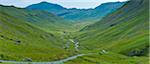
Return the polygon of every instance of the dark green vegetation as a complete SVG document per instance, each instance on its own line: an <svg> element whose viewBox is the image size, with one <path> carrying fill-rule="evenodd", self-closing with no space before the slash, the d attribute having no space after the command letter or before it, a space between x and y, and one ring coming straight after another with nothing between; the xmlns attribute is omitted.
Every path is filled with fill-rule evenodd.
<svg viewBox="0 0 150 64"><path fill-rule="evenodd" d="M99 19L112 12L116 10L122 6L123 6L125 2L115 2L105 3L93 9L78 9L74 8L70 9L65 8L59 5L45 2L41 2L41 3L31 5L26 8L26 9L35 10L42 10L50 12L58 16L60 16L68 20L71 20L76 22L79 21L91 21Z"/></svg>
<svg viewBox="0 0 150 64"><path fill-rule="evenodd" d="M81 32L80 35L77 36L78 40L79 38L81 43L80 46L81 46L80 49L82 49L82 52L87 52L87 51L92 53L97 52L102 52L102 50L106 50L106 53L100 54L86 55L88 56L81 57L69 62L66 63L71 64L96 64L94 63L101 64L148 64L149 59L149 52L148 54L149 46L149 30L148 9L148 0L131 0L131 1L127 3L121 8L115 12L107 16L100 21L92 25L87 26L80 31Z"/></svg>
<svg viewBox="0 0 150 64"><path fill-rule="evenodd" d="M115 10L111 13L95 23L93 22L78 22L73 23L63 19L48 12L39 10L30 10L22 9L14 7L0 6L0 60L6 60L27 61L50 61L62 59L77 54L87 54L70 61L66 62L66 64L148 64L149 59L149 52L148 54L149 46L149 32L148 7L149 1L147 0L132 0L124 4L121 8L120 8L115 11ZM75 50L75 45L77 46L79 50ZM60 9L58 4L56 8ZM68 45L68 42L75 42L73 43L69 43ZM118 6L122 5L123 4L119 4ZM87 20L90 21L92 20ZM85 27L83 28L80 27Z"/></svg>

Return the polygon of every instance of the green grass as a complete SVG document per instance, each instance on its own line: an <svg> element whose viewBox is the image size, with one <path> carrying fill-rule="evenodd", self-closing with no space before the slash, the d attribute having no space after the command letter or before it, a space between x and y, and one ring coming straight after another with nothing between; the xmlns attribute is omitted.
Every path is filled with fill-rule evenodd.
<svg viewBox="0 0 150 64"><path fill-rule="evenodd" d="M34 11L30 10L20 9L13 7L8 7L0 6L0 59L3 60L11 60L22 61L25 59L30 58L34 61L52 61L66 58L70 56L74 55L78 53L97 53L101 51L102 50L106 50L109 52L106 54L95 54L83 56L70 61L66 62L66 64L136 64L142 62L141 64L147 64L149 60L148 61L149 55L148 51L149 47L149 38L148 11L148 2L145 0L139 2L135 0L131 0L131 2L129 2L124 6L118 10L109 15L105 17L101 20L95 23L91 22L84 22L72 24L72 23L65 20L49 13L42 11ZM78 52L74 50L73 44L71 44L69 51L65 49L64 49L67 39L74 39L74 38L78 39L80 43L79 42L80 48L79 46L80 51L78 51ZM128 54L133 51L133 50L138 52L144 50L143 54L140 56L129 56ZM69 33L71 34L67 35L63 36L64 32ZM63 39L60 37L64 37ZM13 10L11 11L8 10Z"/></svg>
<svg viewBox="0 0 150 64"><path fill-rule="evenodd" d="M49 29L48 31L44 31L50 26L46 26L44 25L44 27L40 26L37 24L36 23L40 22L45 22L49 24L53 22L58 22L56 21L49 20L49 22L46 22L49 19L53 17L54 18L53 16L47 19L45 19L42 21L41 21L43 18L38 17L38 16L33 17L27 16L31 14L32 15L37 14L44 14L46 13L35 11L27 11L22 9L18 9L13 7L5 7L1 6L0 9L0 59L5 60L15 60L22 61L23 59L30 58L34 61L49 61L56 60L68 57L68 56L73 55L73 53L66 51L63 47L64 42L60 39L61 34L61 28L58 29L58 30L60 29L60 31L56 31L59 33L54 32L57 30L54 30L50 28ZM30 22L28 22L26 18L27 18L30 17L30 19L36 19L35 23ZM59 27L64 24L58 24L60 25ZM52 14L46 14L49 16ZM52 28L56 29L58 28L54 27ZM41 24L43 25L44 24L40 23ZM11 10L13 11L8 11ZM39 20L37 19L41 19ZM50 31L51 30L53 31Z"/></svg>
<svg viewBox="0 0 150 64"><path fill-rule="evenodd" d="M139 64L137 63L142 64L148 64L149 63L149 59L146 57L130 57L122 55L115 53L109 52L106 54L100 54L102 55L98 54L88 55L87 56L79 57L78 58L65 63L66 64Z"/></svg>
<svg viewBox="0 0 150 64"><path fill-rule="evenodd" d="M148 53L149 45L149 25L148 16L149 18L148 11L148 4L147 0L140 1L132 0L129 2L124 6L115 12L107 16L100 21L85 27L77 34L75 34L81 43L80 44L81 53L93 53L98 52L103 49L114 53L109 55L109 54L105 56L91 55L90 57L88 56L84 56L76 59L72 61L66 62L69 64L97 64L120 64L135 64L139 62L143 62L139 64L147 64L149 60L148 61L149 55L149 51ZM131 51L139 51L144 50L143 54L141 56L133 57L128 56ZM122 60L118 58L122 58L123 55L124 56L128 57L127 58L123 60ZM117 56L120 55L122 55L121 56Z"/></svg>
<svg viewBox="0 0 150 64"><path fill-rule="evenodd" d="M142 4L143 7L141 7L137 6L139 7L135 8L137 10L138 8L138 11L134 12L135 10L128 10L131 11L133 12L128 13L128 11L127 12L119 13L118 12L125 10L123 9L128 9L128 7L131 7L135 5L130 5L133 3L129 3L130 6L127 5L125 6L121 9L115 12L114 13L107 16L100 21L94 24L89 26L84 30L80 32L77 36L78 40L79 38L82 43L81 42L81 46L83 46L83 48L87 46L88 47L92 49L96 49L101 48L110 49L119 47L123 47L123 48L127 49L128 46L132 48L139 47L139 46L142 47L141 45L148 45L148 37L149 33L148 24L148 10L146 6L145 8L146 4ZM115 23L117 23L117 24L113 26L109 26ZM117 16L117 17L113 19L114 16ZM106 20L110 20L111 18L111 21L108 21ZM120 15L122 15L123 16L118 16ZM129 18L131 19L126 19ZM115 48L114 50L116 50ZM100 45L97 45L98 44ZM121 52L121 49L120 50ZM119 50L118 51L119 53Z"/></svg>

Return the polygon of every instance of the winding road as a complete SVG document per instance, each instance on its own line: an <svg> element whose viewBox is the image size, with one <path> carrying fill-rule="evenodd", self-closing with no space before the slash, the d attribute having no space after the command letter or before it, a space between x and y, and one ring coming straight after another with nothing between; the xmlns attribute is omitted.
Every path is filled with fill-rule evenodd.
<svg viewBox="0 0 150 64"><path fill-rule="evenodd" d="M68 61L71 60L72 60L78 57L83 56L88 54L80 54L70 57L68 57L68 58L56 61L46 62L26 62L14 61L8 61L0 60L0 62L4 63L8 63L21 64L63 64L63 63Z"/></svg>

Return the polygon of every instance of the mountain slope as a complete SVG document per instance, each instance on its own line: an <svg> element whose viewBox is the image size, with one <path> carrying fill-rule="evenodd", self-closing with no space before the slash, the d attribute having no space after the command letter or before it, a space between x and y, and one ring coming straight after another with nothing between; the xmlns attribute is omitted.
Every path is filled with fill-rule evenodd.
<svg viewBox="0 0 150 64"><path fill-rule="evenodd" d="M72 55L72 53L67 51L64 49L63 48L63 43L64 43L60 38L57 33L49 32L45 31L48 27L50 31L56 31L51 28L57 29L58 27L53 26L55 25L59 25L59 27L63 27L63 20L59 22L54 20L59 20L59 16L58 18L55 16L50 14L47 14L47 12L36 11L32 11L18 8L5 6L0 6L0 59L3 60L9 60L26 61L47 61L56 60L67 57L67 56ZM51 26L46 26L46 24L50 25ZM44 15L44 17L42 16L39 15ZM41 25L45 24L44 25L44 26Z"/></svg>
<svg viewBox="0 0 150 64"><path fill-rule="evenodd" d="M109 3L104 3L97 7L93 9L86 9L88 10L84 9L86 10L82 9L84 10L80 9L82 10L74 9L70 9L69 11L71 12L67 14L62 16L63 17L67 19L79 21L91 21L96 20L94 21L100 20L100 18L104 17L108 14L113 12L124 5L126 3L124 2L107 2Z"/></svg>
<svg viewBox="0 0 150 64"><path fill-rule="evenodd" d="M26 8L26 9L35 10L42 10L50 12L54 14L62 17L69 20L78 21L86 21L93 20L104 17L106 15L114 11L124 5L125 2L115 2L105 3L99 6L94 9L78 9L74 8L70 9L65 8L56 4L49 3L45 2L41 2L41 3L31 5L27 7ZM102 12L104 13L101 13Z"/></svg>
<svg viewBox="0 0 150 64"><path fill-rule="evenodd" d="M132 0L127 3L121 8L115 12L105 17L100 21L92 25L90 25L82 29L80 35L77 36L80 42L80 50L85 53L89 52L92 53L97 53L95 54L89 55L82 57L79 58L69 62L66 63L70 64L68 63L81 64L93 64L97 63L108 64L136 64L138 63L143 64L147 64L149 60L148 61L149 55L149 51L148 53L149 47L149 14L148 16L149 8L149 1L147 0ZM120 59L118 59L119 57ZM119 60L119 62L117 61Z"/></svg>
<svg viewBox="0 0 150 64"><path fill-rule="evenodd" d="M88 34L87 36L85 39L90 39L86 42L91 41L93 42L90 44L97 43L104 43L109 44L109 43L111 44L112 42L113 46L111 47L115 47L115 45L118 45L122 43L130 45L129 44L133 45L138 43L140 44L133 47L135 48L139 46L142 47L141 45L143 45L147 46L148 44L148 38L147 40L148 34L148 5L147 0L130 0L132 1L127 3L129 4L127 4L123 7L117 11L107 16L100 21L92 25L86 27L82 30L80 30L84 32L88 31L88 33L86 33L93 36L88 37ZM121 46L118 47L120 47L127 46L125 45ZM91 39L89 38L94 38L93 37L97 39ZM122 51L126 51L124 50L120 50L120 52ZM82 39L84 40L84 38L80 38ZM96 34L93 34L94 33ZM141 42L143 43L140 43Z"/></svg>
<svg viewBox="0 0 150 64"><path fill-rule="evenodd" d="M7 7L1 7L1 10L6 13L9 14L9 15L15 17L13 18L17 18L23 20L24 20L31 23L32 24L40 28L48 31L52 31L52 30L56 31L66 29L69 25L70 27L71 22L68 22L62 18L59 17L47 12L37 10L33 11L31 10L17 9L13 7L9 7L5 6ZM10 10L12 11L9 11Z"/></svg>
<svg viewBox="0 0 150 64"><path fill-rule="evenodd" d="M37 10L43 10L57 15L59 14L63 14L62 13L67 11L67 9L59 5L46 2L42 2L40 3L31 5L25 8L28 8L26 9Z"/></svg>

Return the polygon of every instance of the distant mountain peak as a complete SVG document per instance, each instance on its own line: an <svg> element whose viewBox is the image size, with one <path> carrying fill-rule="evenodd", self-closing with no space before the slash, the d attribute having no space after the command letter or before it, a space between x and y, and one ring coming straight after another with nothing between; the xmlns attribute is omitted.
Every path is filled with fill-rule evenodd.
<svg viewBox="0 0 150 64"><path fill-rule="evenodd" d="M54 14L58 16L60 16L68 20L79 21L83 20L92 19L92 20L96 18L97 20L97 18L101 18L108 14L109 13L110 13L116 10L122 6L123 4L124 6L124 3L118 2L114 2L104 3L93 9L84 9L70 8L69 9L57 4L55 4L43 1L44 2L42 2L28 6L26 9L35 10L40 10L49 12ZM101 13L102 12L104 13Z"/></svg>
<svg viewBox="0 0 150 64"><path fill-rule="evenodd" d="M41 1L43 2L39 2L42 3L49 3L45 1Z"/></svg>
<svg viewBox="0 0 150 64"><path fill-rule="evenodd" d="M118 1L116 2L111 2L103 3L95 8L95 9L104 8L107 6L112 6L116 7L121 5L125 3L126 2L122 2Z"/></svg>
<svg viewBox="0 0 150 64"><path fill-rule="evenodd" d="M40 10L41 7L47 9L53 8L64 9L64 7L60 5L52 3L46 2L47 1L42 1L42 2L35 4L33 4L27 7L28 8L36 9L39 8Z"/></svg>
<svg viewBox="0 0 150 64"><path fill-rule="evenodd" d="M54 6L58 6L63 7L57 4L52 3L44 1L41 1L43 2L37 3L37 5L41 5L44 4L52 6L53 5Z"/></svg>

